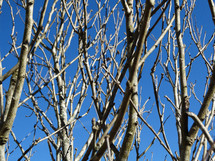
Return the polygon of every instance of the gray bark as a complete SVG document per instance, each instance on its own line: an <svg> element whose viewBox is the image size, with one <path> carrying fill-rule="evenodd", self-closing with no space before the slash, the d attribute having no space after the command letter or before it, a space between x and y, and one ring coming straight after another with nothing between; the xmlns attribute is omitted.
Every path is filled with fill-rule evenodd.
<svg viewBox="0 0 215 161"><path fill-rule="evenodd" d="M4 145L0 145L0 161L5 161L5 143Z"/></svg>
<svg viewBox="0 0 215 161"><path fill-rule="evenodd" d="M0 126L0 139L1 153L3 150L3 148L6 143L7 143L12 126L15 119L18 106L22 91L24 83L26 72L27 57L29 52L29 46L31 38L32 27L33 23L33 11L34 1L32 0L28 2L26 10L25 28L24 31L23 42L21 50L21 52L19 60L19 67L17 75L17 79L15 91L11 93L13 94L13 95L9 110L7 116ZM6 158L0 157L0 161L4 161L5 159Z"/></svg>

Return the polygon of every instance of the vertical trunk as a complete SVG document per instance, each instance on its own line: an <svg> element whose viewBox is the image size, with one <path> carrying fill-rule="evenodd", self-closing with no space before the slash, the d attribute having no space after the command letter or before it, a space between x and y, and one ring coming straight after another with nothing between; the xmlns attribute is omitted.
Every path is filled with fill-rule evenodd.
<svg viewBox="0 0 215 161"><path fill-rule="evenodd" d="M129 114L128 126L127 129L120 152L119 159L121 161L126 161L128 158L135 135L136 131L137 121L137 114L133 107L133 104L136 106L137 108L138 104L138 88L137 84L135 85L134 86L134 91L131 97L131 99L133 103L130 103ZM138 77L137 73L135 73L135 82L137 82L137 77Z"/></svg>
<svg viewBox="0 0 215 161"><path fill-rule="evenodd" d="M57 139L57 143L56 156L56 161L61 161L61 154L59 149L60 147L60 140L59 135Z"/></svg>
<svg viewBox="0 0 215 161"><path fill-rule="evenodd" d="M60 113L60 123L59 127L62 127L66 125L67 123L67 109L65 101L66 101L66 96L65 81L65 77L63 76L64 72L58 77L57 78L57 82L59 95ZM60 133L61 144L62 146L62 159L65 161L70 161L70 154L69 149L70 145L70 141L68 137L69 135L67 129L68 128L64 128ZM60 70L60 66L59 64L60 60L55 56L56 60L59 60L55 62L55 70L59 72Z"/></svg>
<svg viewBox="0 0 215 161"><path fill-rule="evenodd" d="M176 17L175 26L177 40L179 56L180 74L181 95L181 115L180 119L182 136L181 144L179 148L180 150L180 160L183 161L189 161L190 159L191 145L188 139L188 117L186 112L189 110L189 100L187 92L187 82L186 75L185 58L185 54L183 41L182 37L181 28L180 11L181 11L180 7L179 0L175 0L175 13Z"/></svg>
<svg viewBox="0 0 215 161"><path fill-rule="evenodd" d="M0 161L5 161L5 145L0 145Z"/></svg>
<svg viewBox="0 0 215 161"><path fill-rule="evenodd" d="M68 136L69 138L69 133L68 135L67 131L68 133L67 128L65 128L61 131L62 147L62 151L63 155L62 159L65 161L70 161L70 142ZM67 111L66 111L67 109L65 105L65 99L64 101L65 97L64 99L60 100L60 110L61 124L62 122L61 126L65 126L67 123Z"/></svg>
<svg viewBox="0 0 215 161"><path fill-rule="evenodd" d="M130 104L129 113L129 117L127 130L123 142L118 158L118 160L125 161L126 161L129 155L130 151L133 141L135 134L136 128L135 124L137 123L137 116L136 112L132 106L131 102ZM128 57L130 56L131 52L133 37L134 26L133 25L133 0L131 0L127 1L127 3L128 6L126 14L126 27L128 46ZM138 104L137 87L137 71L135 71L135 73L131 73L131 71L129 71L131 76L133 74L134 74L134 81L136 85L134 90L133 97L132 95L131 99L135 104L136 105ZM124 4L123 5L126 9L126 4ZM125 3L126 3L125 1L121 1ZM132 66L132 65L133 64L129 65Z"/></svg>
<svg viewBox="0 0 215 161"><path fill-rule="evenodd" d="M151 9L154 5L154 0L146 0L146 5L145 9L144 16L141 21L141 23L139 27L140 33L139 43L138 43L136 51L134 55L134 58L130 65L129 72L129 83L131 83L131 97L132 103L130 103L129 116L128 126L127 129L120 152L119 156L119 160L123 161L127 160L130 153L131 147L132 146L136 130L137 122L137 114L133 107L134 106L138 107L138 77L139 61L142 54L143 49L143 45L145 41L148 28L150 22L151 14ZM125 24L128 25L127 28L130 26L129 23ZM128 47L130 47L130 44L128 44ZM127 31L131 31L129 30L127 29ZM129 41L130 37L128 37ZM127 21L129 20L128 18Z"/></svg>
<svg viewBox="0 0 215 161"><path fill-rule="evenodd" d="M18 69L16 85L11 102L7 116L4 121L0 126L0 150L1 154L0 161L5 160L5 159L2 153L4 153L4 149L5 145L8 140L11 129L13 125L13 123L15 119L18 106L22 91L24 83L26 72L27 58L29 51L29 46L31 38L32 27L33 23L33 14L34 0L29 0L27 4L26 10L25 21L25 25L24 34L23 38L21 51L19 59L19 69Z"/></svg>
<svg viewBox="0 0 215 161"><path fill-rule="evenodd" d="M63 48L65 42L61 41L65 38L61 36L64 31L64 25L65 11L64 9L61 13L61 19L59 27L58 36L57 36L52 48L52 57L53 55L55 73L58 74L65 65L65 52ZM65 70L62 74L57 77L57 85L59 97L59 111L58 124L59 128L63 127L63 126L67 125L68 119L67 115L66 96L66 85ZM59 137L62 148L61 159L64 161L70 161L70 141L67 127L66 127L59 132ZM57 154L57 158L58 160L60 155L58 152Z"/></svg>

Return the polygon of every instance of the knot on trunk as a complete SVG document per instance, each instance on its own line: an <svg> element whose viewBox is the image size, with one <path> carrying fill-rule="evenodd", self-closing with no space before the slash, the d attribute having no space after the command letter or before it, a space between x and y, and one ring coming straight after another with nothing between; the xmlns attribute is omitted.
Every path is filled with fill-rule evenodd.
<svg viewBox="0 0 215 161"><path fill-rule="evenodd" d="M0 145L3 145L7 143L8 139L8 137L0 136Z"/></svg>

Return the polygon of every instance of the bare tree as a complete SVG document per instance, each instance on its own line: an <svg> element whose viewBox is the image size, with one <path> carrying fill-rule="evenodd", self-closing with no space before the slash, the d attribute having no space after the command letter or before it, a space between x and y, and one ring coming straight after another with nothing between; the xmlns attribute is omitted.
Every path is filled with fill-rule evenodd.
<svg viewBox="0 0 215 161"><path fill-rule="evenodd" d="M5 154L4 156L5 150L5 145L8 140L9 134L12 128L14 120L15 119L18 106L22 91L24 83L26 72L27 58L29 51L30 47L31 35L33 23L33 15L34 1L28 1L26 5L26 11L25 26L21 48L20 54L17 67L14 70L13 74L11 78L10 84L6 101L8 106L3 107L3 97L2 86L1 89L1 113L0 134L0 156L1 160L5 160ZM4 81L4 77L3 79L2 77L1 82ZM1 76L2 74L2 66L1 68Z"/></svg>
<svg viewBox="0 0 215 161"><path fill-rule="evenodd" d="M210 27L202 23L203 28L199 27L199 18L195 19L194 11L198 6L196 1L164 0L160 2L152 0L141 1L125 0L118 1L100 0L90 1L86 0L76 1L61 0L27 1L15 1L5 0L4 4L0 1L1 16L10 11L11 17L3 18L11 21L11 40L7 45L11 48L6 52L1 51L0 76L0 161L10 160L13 153L17 152L17 160L29 160L42 152L33 150L42 142L46 142L48 155L53 161L106 160L127 160L131 157L137 160L152 160L162 150L163 161L170 157L173 161L203 160L209 160L214 158L214 150L213 131L215 82L214 61L214 31L207 31L207 35L202 35L204 28ZM17 137L16 123L21 118L29 121L32 129L23 132L27 135L24 139ZM215 23L214 1L209 0L208 5L212 16L208 21ZM12 67L9 60L17 60L17 64ZM23 111L22 116L16 117L17 110ZM24 25L24 31L20 31L19 25ZM211 28L215 27L210 22ZM201 66L200 70L195 66ZM175 121L175 125L170 123ZM26 141L29 136L33 136Z"/></svg>

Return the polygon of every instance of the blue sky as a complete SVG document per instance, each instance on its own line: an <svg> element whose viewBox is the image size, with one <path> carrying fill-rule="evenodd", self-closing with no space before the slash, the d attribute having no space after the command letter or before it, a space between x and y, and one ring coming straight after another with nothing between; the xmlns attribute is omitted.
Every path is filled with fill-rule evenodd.
<svg viewBox="0 0 215 161"><path fill-rule="evenodd" d="M152 113L147 120L148 120L151 126L153 126L157 132L160 127L156 109L151 78L150 74L152 66L156 58L157 50L147 59L144 69L142 79L141 90L142 96L141 94L142 103L151 97L150 101L147 104L146 110L152 109ZM33 129L36 119L32 112L24 107L19 108L13 129L18 140L21 141L26 135L30 134L23 142L24 148L27 149L33 137ZM160 96L162 101L165 105L166 110L165 117L166 118L170 116L165 125L166 133L169 139L169 143L173 150L174 151L178 151L177 139L177 135L175 127L175 122L170 103L165 100L164 95L169 95L173 94L167 81L162 81L163 86L160 90ZM202 33L207 33L206 38L206 43L214 31L214 27L209 8L208 3L204 1L198 0L193 13L193 20L197 22L197 27L202 27ZM10 37L12 26L9 7L6 2L4 2L0 19L1 24L0 27L0 51L1 57L5 56L11 47L11 37ZM193 63L191 75L188 80L188 84L196 82L196 89L198 97L203 100L204 87L206 79L205 76L207 73L204 63L200 57ZM48 147L45 140L43 142L38 144L33 150L33 156L30 161L36 161L40 160L42 161L51 160L47 149ZM156 140L153 147L150 150L145 156L146 158L150 159L153 154L153 160L163 160L167 154L167 160L172 160L167 153L160 145L158 141ZM73 133L75 138L74 143L79 150L86 141L82 139L88 137L88 133L83 129L81 124L78 122ZM17 32L17 41L19 44L22 40L22 35L24 28L22 21L20 20L19 13L16 8L14 8L15 22L16 26L14 31ZM149 145L153 137L154 137L145 125L141 133L142 140L141 145L143 149ZM3 67L6 67L3 72L4 73L8 71L18 60L12 55L3 61ZM187 52L187 56L189 52L193 57L198 52L195 46L188 36L188 31L185 31L184 42L187 46L192 42L192 47ZM90 132L91 129L91 120L92 116L96 116L95 111L92 107L89 115L81 120ZM191 96L191 111L197 112L200 107L199 103ZM21 154L19 149L18 149L10 155L10 161L15 161ZM37 20L37 12L39 9L40 3L36 2L34 18ZM211 45L205 52L208 58L213 51L213 49ZM37 129L36 138L46 136ZM156 72L159 78L162 71L162 67L159 67ZM4 83L5 90L7 90L9 82L8 78ZM124 36L123 32L125 24L124 20L122 27L121 38ZM115 105L119 105L122 98L120 96L115 99L119 102ZM16 146L11 139L10 143L11 149ZM111 34L112 30L111 25L108 29L107 34ZM88 105L91 103L89 98L84 103ZM129 161L136 155L132 152ZM88 7L94 9L94 4L90 4ZM22 16L24 16L22 8L20 12ZM156 32L153 33L157 39ZM121 5L119 5L119 10L121 10ZM165 54L163 54L163 59L165 59ZM147 113L142 116L146 117ZM193 123L191 119L189 123ZM77 47L77 44L72 44ZM15 6L12 1L11 4ZM86 108L83 113L88 109ZM73 57L69 57L71 60ZM71 71L74 68L70 68ZM22 98L24 100L24 94ZM50 113L50 115L54 113Z"/></svg>

